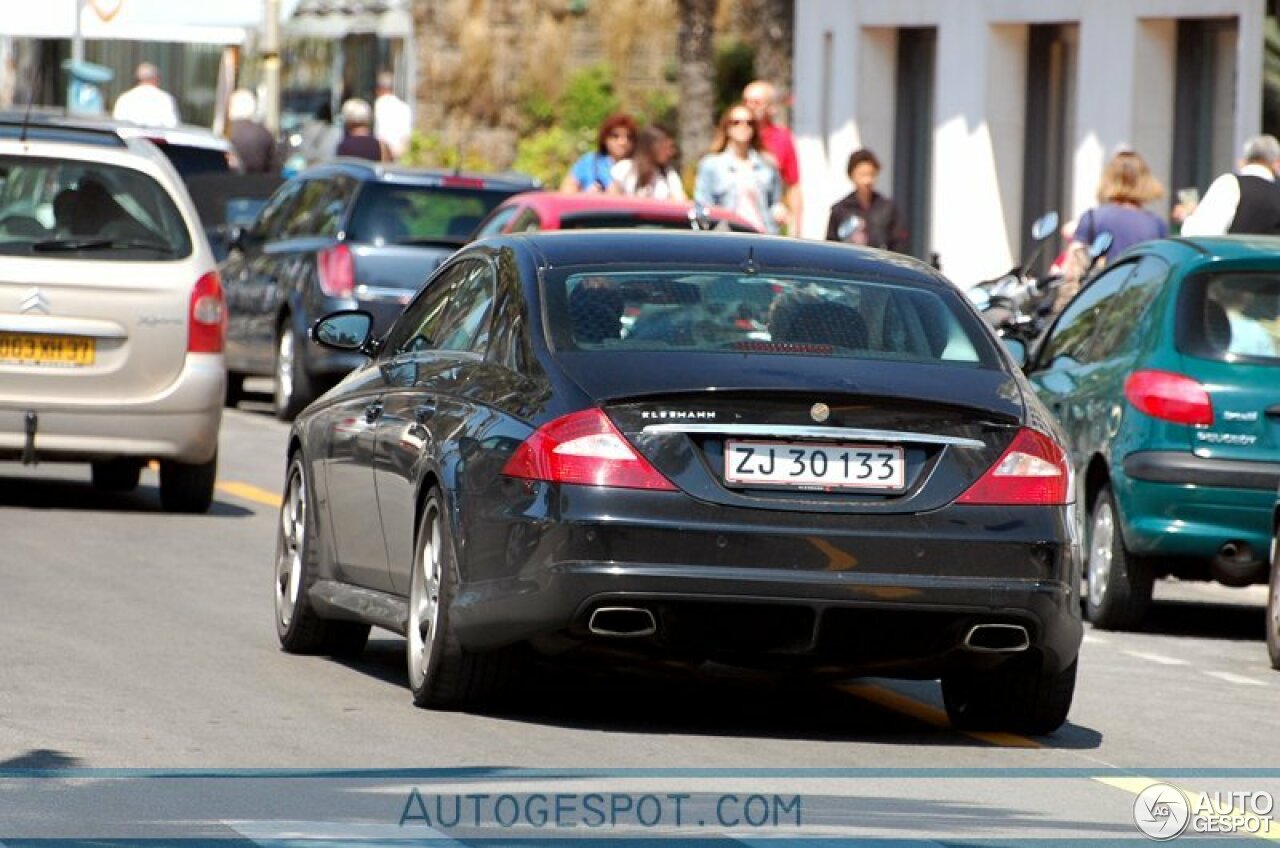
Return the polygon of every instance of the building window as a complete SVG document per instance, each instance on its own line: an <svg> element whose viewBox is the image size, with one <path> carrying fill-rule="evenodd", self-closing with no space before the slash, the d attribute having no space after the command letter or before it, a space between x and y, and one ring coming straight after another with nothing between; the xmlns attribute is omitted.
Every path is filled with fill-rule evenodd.
<svg viewBox="0 0 1280 848"><path fill-rule="evenodd" d="M1074 25L1030 25L1028 35L1024 159L1024 186L1019 240L1021 257L1029 257L1035 248L1030 233L1032 222L1045 213L1054 210L1065 216L1070 206L1076 98L1078 27ZM1042 274L1061 248L1055 236L1046 246L1033 272Z"/></svg>
<svg viewBox="0 0 1280 848"><path fill-rule="evenodd" d="M928 259L934 119L934 94L937 42L936 28L900 28L898 36L896 82L893 176L893 197L906 214L909 231L908 253L919 258Z"/></svg>
<svg viewBox="0 0 1280 848"><path fill-rule="evenodd" d="M1190 19L1178 20L1173 158L1171 181L1173 189L1196 187L1203 192L1217 174L1230 168L1233 159L1234 87L1238 33L1237 20L1233 19Z"/></svg>

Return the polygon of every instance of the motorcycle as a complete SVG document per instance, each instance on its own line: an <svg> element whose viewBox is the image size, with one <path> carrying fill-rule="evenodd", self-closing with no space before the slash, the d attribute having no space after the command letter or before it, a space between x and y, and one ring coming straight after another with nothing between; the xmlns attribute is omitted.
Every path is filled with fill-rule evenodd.
<svg viewBox="0 0 1280 848"><path fill-rule="evenodd" d="M1029 271L1041 254L1047 240L1058 230L1059 214L1051 210L1034 221L1030 232L1037 246L1026 260L1001 276L975 284L966 293L972 303L982 312L984 317L1002 338L1018 338L1029 344L1042 332L1046 319L1051 312L1061 277L1049 277L1042 281L1031 275Z"/></svg>

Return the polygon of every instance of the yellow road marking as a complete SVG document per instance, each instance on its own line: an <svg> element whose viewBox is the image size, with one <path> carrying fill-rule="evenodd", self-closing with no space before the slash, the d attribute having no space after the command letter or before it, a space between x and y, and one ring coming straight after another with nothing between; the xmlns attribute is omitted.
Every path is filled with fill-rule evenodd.
<svg viewBox="0 0 1280 848"><path fill-rule="evenodd" d="M880 686L862 683L841 684L838 688L861 699L941 729L951 729L952 725L946 715L945 711ZM995 732L959 731L970 737L1001 747L1037 749L1045 747L1042 743L1027 737L1009 733Z"/></svg>
<svg viewBox="0 0 1280 848"><path fill-rule="evenodd" d="M279 507L283 501L280 495L246 483L231 481L220 481L215 484L216 490L247 500L273 507Z"/></svg>
<svg viewBox="0 0 1280 848"><path fill-rule="evenodd" d="M1161 784L1174 786L1193 803L1195 798L1200 798L1204 793L1193 791L1171 783L1169 781L1143 777L1112 777L1098 776L1091 779L1097 782L1129 793L1137 796L1151 786ZM1280 843L1280 824L1274 819L1262 817L1261 826L1257 833L1240 831L1236 835L1261 839L1268 841ZM1238 808L1233 808L1230 815L1243 816L1247 812Z"/></svg>

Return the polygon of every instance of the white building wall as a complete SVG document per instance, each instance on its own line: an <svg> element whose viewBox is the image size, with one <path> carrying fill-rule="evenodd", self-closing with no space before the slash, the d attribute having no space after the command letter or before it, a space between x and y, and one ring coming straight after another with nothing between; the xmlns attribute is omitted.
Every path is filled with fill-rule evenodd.
<svg viewBox="0 0 1280 848"><path fill-rule="evenodd" d="M1004 272L1013 263L1020 241L1025 122L1027 25L1039 23L1073 23L1079 26L1070 208L1059 211L1068 219L1094 205L1097 182L1105 160L1118 145L1130 144L1143 153L1163 180L1170 171L1173 146L1176 18L1237 18L1233 118L1220 135L1230 142L1215 146L1215 164L1225 170L1246 138L1260 131L1264 0L834 0L797 0L795 36L795 131L801 163L805 206L803 235L818 238L824 235L829 206L851 189L843 169L850 151L868 145L886 162L881 188L891 186L896 77L896 29L924 25L938 28L930 249L939 252L945 272L962 286Z"/></svg>

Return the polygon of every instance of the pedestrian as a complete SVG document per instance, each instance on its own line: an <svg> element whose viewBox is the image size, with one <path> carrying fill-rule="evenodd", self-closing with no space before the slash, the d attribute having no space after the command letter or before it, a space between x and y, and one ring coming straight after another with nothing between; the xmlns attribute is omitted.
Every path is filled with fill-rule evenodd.
<svg viewBox="0 0 1280 848"><path fill-rule="evenodd" d="M687 196L679 174L673 165L676 154L676 144L673 134L668 130L657 125L645 127L638 132L633 157L615 163L611 171L612 181L608 189L609 193L653 198L663 200L686 200Z"/></svg>
<svg viewBox="0 0 1280 848"><path fill-rule="evenodd" d="M279 168L276 141L271 132L256 118L257 104L255 95L247 89L238 89L231 94L228 103L228 121L227 136L245 173L275 173Z"/></svg>
<svg viewBox="0 0 1280 848"><path fill-rule="evenodd" d="M743 93L743 101L757 119L764 148L773 156L784 188L784 202L788 208L789 214L786 231L792 235L799 236L802 219L802 198L798 161L792 132L786 127L776 123L777 108L775 87L767 81L757 80L745 86Z"/></svg>
<svg viewBox="0 0 1280 848"><path fill-rule="evenodd" d="M390 153L385 144L372 134L372 108L368 102L359 98L350 98L343 103L341 113L344 125L344 135L336 150L336 155L361 158L377 162L389 161Z"/></svg>
<svg viewBox="0 0 1280 848"><path fill-rule="evenodd" d="M719 121L710 151L698 164L694 197L698 203L723 207L738 214L764 232L777 234L781 224L787 220L788 210L782 203L782 184L771 158L764 151L757 121L746 104L738 103L726 110Z"/></svg>
<svg viewBox="0 0 1280 848"><path fill-rule="evenodd" d="M847 171L855 189L831 207L826 236L830 240L862 245L903 253L908 249L908 234L903 215L897 205L889 198L876 191L876 183L882 167L874 153L866 149L859 149L849 156Z"/></svg>
<svg viewBox="0 0 1280 848"><path fill-rule="evenodd" d="M637 131L635 122L628 114L618 113L606 118L597 131L596 149L585 154L576 161L560 185L560 192L605 192L612 182L612 169L615 164L632 156Z"/></svg>
<svg viewBox="0 0 1280 848"><path fill-rule="evenodd" d="M342 139L342 130L333 123L333 114L331 102L327 98L318 106L314 115L305 120L301 128L301 151L307 165L328 160L335 156L337 148Z"/></svg>
<svg viewBox="0 0 1280 848"><path fill-rule="evenodd" d="M1221 235L1231 233L1280 234L1280 186L1276 180L1276 173L1280 166L1280 140L1269 134L1253 137L1244 145L1242 162L1238 173L1223 174L1214 180L1202 201L1191 210L1181 207L1175 209L1174 219L1182 218L1181 236Z"/></svg>
<svg viewBox="0 0 1280 848"><path fill-rule="evenodd" d="M174 97L159 87L160 74L157 67L149 62L141 62L135 70L136 85L123 93L117 98L113 111L113 118L145 126L166 127L176 127L180 124L178 107Z"/></svg>
<svg viewBox="0 0 1280 848"><path fill-rule="evenodd" d="M391 160L398 160L408 152L412 130L412 114L409 105L394 93L394 77L390 72L384 71L377 75L376 96L373 107L375 135L389 148Z"/></svg>
<svg viewBox="0 0 1280 848"><path fill-rule="evenodd" d="M1097 193L1099 205L1084 212L1078 219L1070 248L1063 281L1058 290L1053 311L1059 312L1076 293L1091 264L1088 254L1089 245L1102 233L1110 233L1112 241L1101 260L1108 261L1135 244L1168 236L1168 226L1162 218L1144 208L1145 204L1163 196L1163 187L1153 175L1144 159L1133 149L1121 148L1105 166Z"/></svg>

